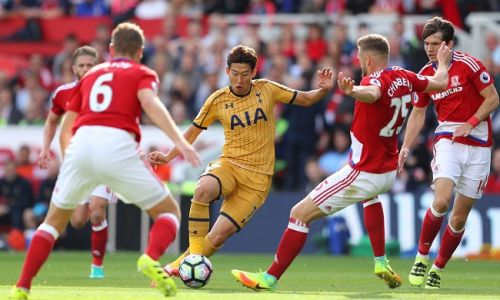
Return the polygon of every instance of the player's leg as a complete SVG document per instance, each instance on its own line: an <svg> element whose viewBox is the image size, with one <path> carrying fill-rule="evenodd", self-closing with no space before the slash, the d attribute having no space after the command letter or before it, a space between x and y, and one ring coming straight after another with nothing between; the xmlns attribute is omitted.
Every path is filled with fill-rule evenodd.
<svg viewBox="0 0 500 300"><path fill-rule="evenodd" d="M170 274L177 275L179 266L186 255L191 254L214 254L212 253L204 253L204 248L206 243L206 239L209 229L209 207L210 203L219 199L223 195L227 195L231 194L235 187L236 183L230 164L218 161L214 161L208 165L204 173L199 179L191 203L188 222L189 244L189 248L175 260L166 265L165 268Z"/></svg>
<svg viewBox="0 0 500 300"><path fill-rule="evenodd" d="M67 150L65 160L61 167L60 173L56 182L47 214L44 221L35 232L32 239L25 259L20 277L11 293L11 299L27 299L27 294L31 286L32 281L50 254L55 243L60 233L64 231L77 204L80 201L96 186L93 181L86 168L89 163L87 158L86 147L80 143L88 140L79 139L76 134Z"/></svg>
<svg viewBox="0 0 500 300"><path fill-rule="evenodd" d="M37 229L33 235L24 263L20 277L16 285L21 291L14 289L12 291L12 295L15 300L15 294L22 294L22 291L28 293L31 287L31 282L47 259L51 252L56 240L66 227L68 223L73 210L66 210L58 208L52 203L51 203L46 217L44 221Z"/></svg>
<svg viewBox="0 0 500 300"><path fill-rule="evenodd" d="M476 147L461 145L459 147L468 148L467 151L461 151L469 156L466 157L462 172L463 176L458 179L455 198L452 212L450 216L448 224L442 236L441 242L437 258L430 270L426 285L426 288L440 288L441 279L443 270L462 239L464 233L466 221L471 210L476 200L481 198L483 189L489 175L490 165L491 149L484 147Z"/></svg>
<svg viewBox="0 0 500 300"><path fill-rule="evenodd" d="M77 207L74 211L70 219L70 223L73 228L78 229L83 228L87 223L90 217L89 200L86 201L78 205Z"/></svg>
<svg viewBox="0 0 500 300"><path fill-rule="evenodd" d="M415 260L409 275L409 281L412 286L420 286L424 283L426 270L429 266L429 252L433 242L438 234L442 225L443 220L448 210L450 204L453 189L461 173L461 164L460 160L457 156L462 150L458 149L450 140L442 139L435 146L435 156L432 163L433 177L433 182L435 193L435 197L431 206L427 211L423 220L419 239L418 250Z"/></svg>
<svg viewBox="0 0 500 300"><path fill-rule="evenodd" d="M89 205L91 229L92 227L91 236L91 250L92 256L91 271L89 277L91 278L100 279L104 278L103 262L106 250L106 245L108 237L108 225L106 217L106 211L108 204L112 200L114 196L110 189L104 185L100 185L92 192Z"/></svg>
<svg viewBox="0 0 500 300"><path fill-rule="evenodd" d="M401 277L396 273L394 271L390 265L385 253L385 235L384 216L382 204L378 198L374 198L363 202L364 212L364 222L371 244L374 256L374 274L385 281L390 288L394 288L399 287L402 283Z"/></svg>
<svg viewBox="0 0 500 300"><path fill-rule="evenodd" d="M145 253L137 260L137 266L140 271L152 280L154 285L166 296L174 296L178 290L172 278L168 275L160 264L159 259L168 247L175 239L179 227L180 211L176 201L170 194L166 198L146 211L154 221L150 231L148 244Z"/></svg>
<svg viewBox="0 0 500 300"><path fill-rule="evenodd" d="M230 271L236 279L245 286L256 291L272 290L276 287L277 282L296 257L298 256L306 241L309 230L309 223L326 215L313 201L309 195L292 208L289 221L287 228L283 234L275 255L275 259L266 272L255 273L236 270Z"/></svg>
<svg viewBox="0 0 500 300"><path fill-rule="evenodd" d="M429 272L425 288L438 289L440 287L442 272L449 260L461 241L465 230L465 225L468 215L472 208L476 200L458 193L455 199L450 219L442 236L438 254L436 259Z"/></svg>

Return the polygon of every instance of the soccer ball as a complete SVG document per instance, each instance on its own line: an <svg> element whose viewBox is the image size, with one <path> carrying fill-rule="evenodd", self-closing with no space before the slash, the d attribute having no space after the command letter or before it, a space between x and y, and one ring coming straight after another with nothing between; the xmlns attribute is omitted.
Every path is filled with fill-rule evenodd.
<svg viewBox="0 0 500 300"><path fill-rule="evenodd" d="M191 288L200 288L206 285L210 278L213 271L211 263L208 258L202 255L196 255L192 254L185 257L181 263L179 269L179 275L181 279L185 285Z"/></svg>

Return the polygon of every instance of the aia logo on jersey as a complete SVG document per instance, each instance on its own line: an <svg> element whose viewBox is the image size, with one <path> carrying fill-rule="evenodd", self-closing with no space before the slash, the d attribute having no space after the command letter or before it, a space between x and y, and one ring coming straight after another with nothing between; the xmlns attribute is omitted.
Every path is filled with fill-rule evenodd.
<svg viewBox="0 0 500 300"><path fill-rule="evenodd" d="M480 81L484 84L488 84L486 83L490 82L490 75L485 71L483 71L480 75Z"/></svg>
<svg viewBox="0 0 500 300"><path fill-rule="evenodd" d="M231 130L234 130L234 128L240 126L243 128L255 124L261 119L265 121L267 121L267 117L264 111L259 107L258 106L253 114L253 116L247 111L244 112L244 116L241 117L235 114L231 116Z"/></svg>
<svg viewBox="0 0 500 300"><path fill-rule="evenodd" d="M460 82L459 77L457 74L456 76L452 76L451 79L451 85L452 87L456 87L460 85Z"/></svg>

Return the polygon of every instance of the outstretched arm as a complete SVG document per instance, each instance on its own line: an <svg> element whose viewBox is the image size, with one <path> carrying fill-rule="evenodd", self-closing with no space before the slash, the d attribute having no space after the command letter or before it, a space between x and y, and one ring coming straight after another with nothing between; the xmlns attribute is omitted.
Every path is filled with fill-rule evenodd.
<svg viewBox="0 0 500 300"><path fill-rule="evenodd" d="M53 139L55 135L59 119L59 116L54 113L55 112L50 111L47 118L44 126L43 137L43 142L41 151L39 156L38 163L41 169L46 169L50 160L50 146Z"/></svg>
<svg viewBox="0 0 500 300"><path fill-rule="evenodd" d="M333 87L333 72L331 68L324 68L321 70L317 71L318 81L318 89L307 91L300 91L298 92L294 101L294 104L302 106L310 106L316 103L324 97Z"/></svg>
<svg viewBox="0 0 500 300"><path fill-rule="evenodd" d="M354 85L354 80L348 77L345 77L341 71L338 76L338 85L340 89L344 91L345 94L356 99L356 100L367 103L372 103L379 99L381 95L380 87L374 85L362 86Z"/></svg>
<svg viewBox="0 0 500 300"><path fill-rule="evenodd" d="M422 108L414 106L412 111L409 117L408 122L406 128L404 141L399 154L398 163L398 170L400 171L402 170L407 159L410 151L410 147L414 142L416 138L420 132L423 126L425 120L425 116L427 108L427 106Z"/></svg>
<svg viewBox="0 0 500 300"><path fill-rule="evenodd" d="M151 164L156 165L164 164L168 163L180 154L179 148L173 147L166 155L159 151L156 151L149 153L148 158ZM188 128L184 134L184 138L186 139L188 143L193 144L202 131L203 130L193 125Z"/></svg>
<svg viewBox="0 0 500 300"><path fill-rule="evenodd" d="M138 91L137 95L144 111L157 126L167 135L182 154L191 165L196 166L200 164L200 160L194 148L186 140L182 135L172 119L170 114L152 90L144 88Z"/></svg>

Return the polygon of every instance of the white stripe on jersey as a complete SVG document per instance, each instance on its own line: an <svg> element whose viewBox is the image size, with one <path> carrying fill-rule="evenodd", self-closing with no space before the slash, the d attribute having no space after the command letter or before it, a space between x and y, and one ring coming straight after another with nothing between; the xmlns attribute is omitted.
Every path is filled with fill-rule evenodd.
<svg viewBox="0 0 500 300"><path fill-rule="evenodd" d="M56 88L57 89L53 92L52 99L54 99L56 97L57 93L61 91L66 90L73 88L77 85L78 81L76 79L75 81L65 84L62 85Z"/></svg>
<svg viewBox="0 0 500 300"><path fill-rule="evenodd" d="M467 65L475 72L479 71L480 68L476 61L474 61L471 57L463 55L464 54L454 53L454 59L456 56L456 60L464 63Z"/></svg>

